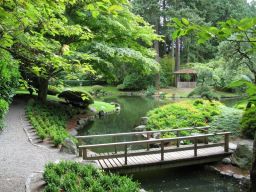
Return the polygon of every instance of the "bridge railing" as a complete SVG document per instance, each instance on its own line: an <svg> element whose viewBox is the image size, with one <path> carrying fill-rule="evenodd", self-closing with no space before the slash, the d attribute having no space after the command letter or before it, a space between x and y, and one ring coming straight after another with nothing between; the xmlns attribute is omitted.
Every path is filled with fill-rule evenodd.
<svg viewBox="0 0 256 192"><path fill-rule="evenodd" d="M229 152L229 138L230 132L221 132L219 133L208 134L204 134L193 136L187 136L172 138L159 139L134 141L123 142L107 143L103 144L83 145L79 146L79 155L83 157L83 159L88 160L94 160L114 158L124 157L125 161L125 165L127 165L127 158L130 156L136 156L154 154L160 154L162 162L164 159L164 153L167 152L181 151L190 150L194 150L194 156L197 156L198 149L214 147L219 146L224 146L224 152ZM116 153L99 154L89 155L89 150L100 148L104 148L107 147L123 147L124 151ZM140 150L128 151L128 146L147 144L147 146L150 144L155 144L160 143L160 148L156 148L149 150ZM197 142L202 139L204 140L209 137L213 137L216 136L224 136L224 142L214 143L205 143L201 144ZM193 145L175 146L175 148L167 147L164 145L167 143L177 143L181 141L193 141Z"/></svg>
<svg viewBox="0 0 256 192"><path fill-rule="evenodd" d="M75 137L79 140L83 140L96 138L107 137L112 137L112 140L115 144L117 141L118 137L124 136L128 136L141 135L146 136L146 137L148 140L153 137L154 134L159 134L160 139L162 135L166 133L175 133L176 137L179 137L181 132L186 131L198 131L203 133L206 134L208 133L208 128L209 130L210 126L204 126L202 127L191 127L175 129L156 130L152 131L148 131L132 132L119 133L107 134L93 135L81 136L77 136ZM208 142L208 138L206 137L204 142L205 142L206 145ZM179 147L180 143L181 142L177 141L177 147ZM147 151L150 148L148 144L147 145ZM117 153L117 147L115 147L115 153Z"/></svg>

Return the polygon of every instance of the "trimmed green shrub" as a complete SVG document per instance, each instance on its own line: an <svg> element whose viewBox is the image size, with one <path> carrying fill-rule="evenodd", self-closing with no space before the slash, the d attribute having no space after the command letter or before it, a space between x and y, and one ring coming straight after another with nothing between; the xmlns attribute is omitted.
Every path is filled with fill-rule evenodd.
<svg viewBox="0 0 256 192"><path fill-rule="evenodd" d="M254 139L254 137L256 129L256 107L252 107L248 109L247 109L243 115L241 122L242 134L246 137L252 139Z"/></svg>
<svg viewBox="0 0 256 192"><path fill-rule="evenodd" d="M96 96L103 96L107 94L106 91L105 91L103 86L99 85L95 85L93 86L92 87L90 93L91 95Z"/></svg>
<svg viewBox="0 0 256 192"><path fill-rule="evenodd" d="M94 102L92 97L89 93L80 91L75 91L67 90L69 91L64 91L58 95L59 98L63 98L66 102L71 104L75 106L84 107L88 107L88 105L93 103Z"/></svg>
<svg viewBox="0 0 256 192"><path fill-rule="evenodd" d="M214 100L219 100L219 99L218 95L213 92L213 89L206 85L200 85L202 86L197 86L193 91L189 93L188 97L190 97L195 96L193 95L200 96L202 98L209 100L209 101Z"/></svg>
<svg viewBox="0 0 256 192"><path fill-rule="evenodd" d="M71 137L67 131L66 128L66 124L69 119L74 115L78 113L77 109L64 105L63 105L56 103L48 103L44 105L43 105L32 100L30 100L27 105L26 109L26 113L30 122L35 129L37 133L37 134L42 140L46 138L50 138L56 146L57 146L63 142L65 138L70 137Z"/></svg>
<svg viewBox="0 0 256 192"><path fill-rule="evenodd" d="M58 164L49 163L45 168L43 175L46 185L44 192L57 192L61 191L72 192L81 192L85 191L96 192L139 192L140 186L137 182L132 181L132 179L128 177L124 176L114 175L116 174L107 173L90 165L78 164L80 163L69 161L63 161Z"/></svg>
<svg viewBox="0 0 256 192"><path fill-rule="evenodd" d="M155 109L147 113L149 120L147 125L147 129L152 130L171 129L188 127L197 126L204 126L213 120L213 117L221 113L219 107L221 103L216 101L212 102L205 100L199 99L192 101L183 101L166 105ZM188 133L184 132L184 134L185 135Z"/></svg>

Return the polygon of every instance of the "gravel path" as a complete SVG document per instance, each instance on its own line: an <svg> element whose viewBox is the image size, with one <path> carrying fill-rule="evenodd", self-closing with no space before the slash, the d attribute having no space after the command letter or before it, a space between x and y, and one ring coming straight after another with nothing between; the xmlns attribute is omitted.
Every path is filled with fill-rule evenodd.
<svg viewBox="0 0 256 192"><path fill-rule="evenodd" d="M33 145L29 142L28 138L24 130L29 126L28 122L25 119L25 111L24 113L25 102L21 100L15 100L11 106L8 114L6 118L6 126L2 133L0 133L0 192L24 192L26 179L34 172L42 171L45 164L50 161L54 162L55 161L63 159L75 159L75 156L62 153L59 152L58 149L51 149L44 147L40 147Z"/></svg>

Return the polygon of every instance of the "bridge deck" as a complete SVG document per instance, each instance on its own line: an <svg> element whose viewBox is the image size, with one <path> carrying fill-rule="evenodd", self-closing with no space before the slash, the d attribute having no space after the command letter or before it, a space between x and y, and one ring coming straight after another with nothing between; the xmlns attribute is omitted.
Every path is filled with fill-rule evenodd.
<svg viewBox="0 0 256 192"><path fill-rule="evenodd" d="M197 156L194 156L194 150L190 150L173 152L168 152L164 153L164 159L165 160L161 161L161 155L159 154L154 154L128 157L127 161L127 165L125 165L125 160L121 157L117 158L101 159L97 160L98 163L101 168L107 170L116 170L132 168L141 167L145 166L144 167L164 165L166 167L177 167L181 166L199 164L213 162L221 159L231 154L230 152L224 152L223 147L219 146L218 147L214 147L208 148L198 149Z"/></svg>

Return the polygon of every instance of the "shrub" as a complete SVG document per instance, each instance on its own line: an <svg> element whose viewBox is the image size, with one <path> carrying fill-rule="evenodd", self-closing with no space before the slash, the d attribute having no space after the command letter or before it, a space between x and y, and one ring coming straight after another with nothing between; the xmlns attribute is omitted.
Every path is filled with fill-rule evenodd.
<svg viewBox="0 0 256 192"><path fill-rule="evenodd" d="M88 107L88 105L93 103L93 99L91 95L89 93L80 91L73 91L67 90L69 91L64 91L57 96L60 98L66 99L65 100L65 101L75 106L84 107Z"/></svg>
<svg viewBox="0 0 256 192"><path fill-rule="evenodd" d="M80 164L76 162L67 161L63 161L58 164L49 163L45 168L43 175L44 181L45 179L46 185L45 192L65 191L74 192L86 191L99 192L116 192L120 191L125 192L138 192L140 187L138 183L131 180L130 178L109 173L107 173L92 166L93 165L88 165Z"/></svg>
<svg viewBox="0 0 256 192"><path fill-rule="evenodd" d="M133 73L126 76L125 77L122 84L117 87L120 90L127 90L136 91L144 89L150 84L152 83L151 76L142 76L141 74Z"/></svg>
<svg viewBox="0 0 256 192"><path fill-rule="evenodd" d="M102 96L106 95L106 91L105 91L103 86L98 85L94 85L93 87L92 85L92 90L90 92L91 95L98 96Z"/></svg>
<svg viewBox="0 0 256 192"><path fill-rule="evenodd" d="M213 117L213 121L210 124L210 132L224 131L228 131L232 133L232 136L239 136L240 134L240 128L241 124L240 124L243 113L243 111L237 109L224 106L220 106L221 113L220 114ZM223 139L223 137L214 137L213 140L216 140Z"/></svg>
<svg viewBox="0 0 256 192"><path fill-rule="evenodd" d="M8 102L4 101L6 100L0 99L0 131L3 127L3 120L4 116L6 113L8 109Z"/></svg>
<svg viewBox="0 0 256 192"><path fill-rule="evenodd" d="M221 106L221 102L210 102L206 100L199 99L194 101L183 101L166 105L155 109L147 113L149 120L147 126L147 128L151 130L170 129L197 126L204 126L213 120L213 117L221 113L220 112L219 106ZM188 134L185 131L184 134Z"/></svg>
<svg viewBox="0 0 256 192"><path fill-rule="evenodd" d="M247 109L243 115L241 122L242 134L246 137L252 139L253 139L255 134L256 128L256 107L252 107L248 109Z"/></svg>
<svg viewBox="0 0 256 192"><path fill-rule="evenodd" d="M78 110L67 106L56 103L48 103L44 105L43 105L32 100L30 100L27 105L26 109L26 113L30 122L35 129L39 138L43 139L48 138L52 139L53 143L57 146L63 142L65 138L70 137L71 137L67 131L66 128L66 123L73 115L77 114Z"/></svg>
<svg viewBox="0 0 256 192"><path fill-rule="evenodd" d="M219 99L218 95L213 92L213 91L209 86L205 85L200 85L202 86L197 86L193 91L189 93L188 97L190 97L196 95L202 97L200 98L204 98L210 101L213 100L219 100Z"/></svg>
<svg viewBox="0 0 256 192"><path fill-rule="evenodd" d="M146 91L145 94L148 96L153 96L156 92L156 88L153 86L149 86Z"/></svg>

